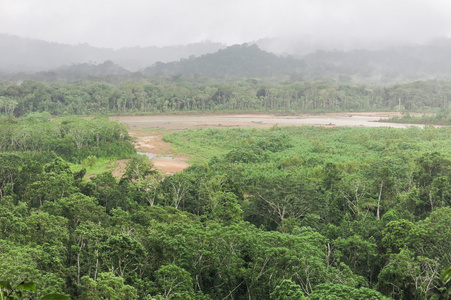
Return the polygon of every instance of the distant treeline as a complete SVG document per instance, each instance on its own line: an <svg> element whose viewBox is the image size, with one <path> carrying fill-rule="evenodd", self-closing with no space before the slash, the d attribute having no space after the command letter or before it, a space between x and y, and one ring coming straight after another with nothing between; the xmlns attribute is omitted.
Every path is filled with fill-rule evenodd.
<svg viewBox="0 0 451 300"><path fill-rule="evenodd" d="M162 79L145 82L136 81L132 82L126 81L113 84L100 81L52 82L25 81L19 84L14 83L0 83L0 113L17 116L27 115L32 112L48 112L53 115L118 114L125 113L163 113L213 111L235 111L239 112L262 111L287 112L296 113L301 112L390 110L405 111L428 112L441 109L448 109L451 96L451 82L434 80L384 86L357 85L321 82L287 81L272 83L251 79L220 83L213 81L171 77L171 79Z"/></svg>
<svg viewBox="0 0 451 300"><path fill-rule="evenodd" d="M383 120L385 121L399 123L408 123L413 124L411 123L423 124L446 125L451 125L451 116L448 110L442 110L437 113L433 114L424 114L420 116L412 115L408 112L404 113L401 117L399 116L394 116L389 119Z"/></svg>

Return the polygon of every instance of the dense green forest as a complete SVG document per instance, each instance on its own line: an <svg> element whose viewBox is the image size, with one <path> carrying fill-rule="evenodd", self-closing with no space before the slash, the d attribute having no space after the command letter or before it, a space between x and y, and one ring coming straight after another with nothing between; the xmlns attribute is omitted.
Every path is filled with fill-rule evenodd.
<svg viewBox="0 0 451 300"><path fill-rule="evenodd" d="M164 136L178 151L192 155L198 162L181 173L164 178L144 156L136 156L125 127L102 117L49 119L49 114L33 114L21 119L4 118L1 122L0 163L0 279L16 283L26 279L36 283L37 292L29 295L32 300L48 293L68 294L74 299L387 299L448 299L451 285L439 276L451 263L451 144L451 129L428 126L423 129L363 128L275 127L268 130L246 129L210 129L179 132ZM89 157L131 158L123 175L117 179L109 172L89 177L74 167Z"/></svg>
<svg viewBox="0 0 451 300"><path fill-rule="evenodd" d="M88 81L27 81L16 83L5 81L0 83L0 113L17 116L24 116L33 112L47 112L53 115L117 114L130 113L224 112L234 111L238 112L267 111L288 113L338 111L405 111L428 112L444 109L449 109L451 96L451 83L447 81L421 81L385 86L373 85L362 85L315 81L311 82L292 80L276 82L253 79L226 81L217 81L203 77L191 78L180 76L171 77L151 77L134 81L123 80L116 78Z"/></svg>
<svg viewBox="0 0 451 300"><path fill-rule="evenodd" d="M448 81L431 80L389 85L356 84L346 80L305 81L301 75L293 73L289 79L212 79L198 73L155 75L132 74L127 77L98 75L103 67L122 72L111 62L95 67L88 65L72 66L69 71L91 69L93 80L64 79L50 73L39 74L36 80L3 80L0 84L0 291L6 281L17 287L25 280L36 283L36 291L24 291L26 297L36 300L49 293L65 294L77 299L447 299L451 291L450 282L440 274L451 266L451 160L450 129L427 126L423 129L276 127L267 130L245 129L204 129L167 134L165 138L178 152L190 155L194 165L180 173L167 177L155 170L147 158L137 155L125 125L110 120L104 115L217 112L260 112L289 113L340 111L396 111L404 113L403 118L391 121L447 123L451 85ZM123 158L129 159L125 173L118 179L110 171L92 172L90 167ZM418 117L408 112L424 112L424 117Z"/></svg>

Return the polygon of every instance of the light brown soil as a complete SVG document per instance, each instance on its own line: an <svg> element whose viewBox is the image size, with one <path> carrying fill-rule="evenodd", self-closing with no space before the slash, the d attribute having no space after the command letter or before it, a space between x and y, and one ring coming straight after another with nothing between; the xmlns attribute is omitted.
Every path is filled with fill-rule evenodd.
<svg viewBox="0 0 451 300"><path fill-rule="evenodd" d="M160 129L172 131L201 128L213 128L240 127L263 128L268 128L275 125L282 126L300 126L304 125L319 126L346 126L387 127L404 128L410 126L409 124L385 123L376 121L395 115L399 114L395 112L368 112L364 113L337 113L315 114L282 115L268 114L221 114L213 115L209 114L193 115L161 115L139 116L122 116L112 117L112 119L121 122L127 123L132 131L143 129Z"/></svg>
<svg viewBox="0 0 451 300"><path fill-rule="evenodd" d="M151 159L155 167L155 168L161 171L166 174L173 174L181 171L190 166L190 164L186 162L188 158L175 153L171 149L171 144L167 142L163 141L162 134L160 133L154 133L151 135L147 132L140 130L132 130L128 132L135 140L134 145L138 152L149 153L156 156Z"/></svg>
<svg viewBox="0 0 451 300"><path fill-rule="evenodd" d="M140 131L130 131L129 134L136 139L134 144L136 149L140 152L144 152L153 153L159 155L168 155L172 154L171 149L171 144L163 141L162 136L160 135L148 135L148 133Z"/></svg>
<svg viewBox="0 0 451 300"><path fill-rule="evenodd" d="M115 162L119 165L114 169L116 170L113 170L112 174L114 177L119 178L125 173L126 165L128 161L128 159L120 159L122 160L118 160Z"/></svg>
<svg viewBox="0 0 451 300"><path fill-rule="evenodd" d="M155 167L161 171L165 172L167 174L172 174L183 171L186 168L190 166L190 164L186 162L172 159L157 158L152 160L154 164Z"/></svg>

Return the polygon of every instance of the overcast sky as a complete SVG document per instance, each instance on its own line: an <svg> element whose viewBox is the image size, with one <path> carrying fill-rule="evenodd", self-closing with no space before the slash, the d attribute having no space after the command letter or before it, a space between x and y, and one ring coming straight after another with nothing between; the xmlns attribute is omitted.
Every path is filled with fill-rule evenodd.
<svg viewBox="0 0 451 300"><path fill-rule="evenodd" d="M87 43L94 46L119 48L137 46L156 46L179 45L204 41L222 42L229 45L277 37L287 40L303 39L335 46L352 44L361 45L398 42L422 43L438 37L451 36L451 1L447 0L0 0L0 33L70 44Z"/></svg>

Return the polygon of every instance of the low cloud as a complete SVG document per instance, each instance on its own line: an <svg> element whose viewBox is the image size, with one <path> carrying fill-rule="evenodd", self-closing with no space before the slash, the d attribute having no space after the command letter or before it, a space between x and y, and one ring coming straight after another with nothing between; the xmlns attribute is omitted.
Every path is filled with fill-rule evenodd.
<svg viewBox="0 0 451 300"><path fill-rule="evenodd" d="M71 44L87 43L96 46L118 48L136 46L156 46L179 45L207 40L231 44L255 41L266 38L281 38L288 45L290 41L306 41L333 48L351 48L401 43L423 43L435 38L451 35L451 2L439 0L430 1L424 0L399 1L376 0L308 0L234 0L228 1L206 0L156 0L152 1L142 0L94 1L80 0L76 1L46 0L2 0L0 4L0 32L26 37Z"/></svg>

